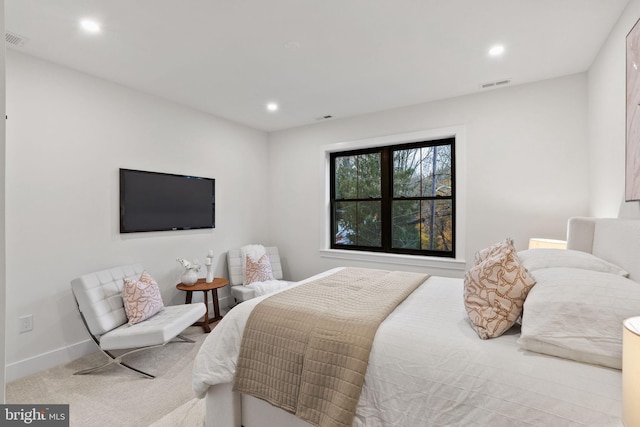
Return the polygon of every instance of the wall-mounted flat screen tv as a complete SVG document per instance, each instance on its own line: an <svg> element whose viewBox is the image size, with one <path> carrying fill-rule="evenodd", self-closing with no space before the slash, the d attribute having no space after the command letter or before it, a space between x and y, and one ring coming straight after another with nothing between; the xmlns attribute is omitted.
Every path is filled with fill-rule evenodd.
<svg viewBox="0 0 640 427"><path fill-rule="evenodd" d="M126 169L120 169L120 233L215 228L215 180L210 178Z"/></svg>

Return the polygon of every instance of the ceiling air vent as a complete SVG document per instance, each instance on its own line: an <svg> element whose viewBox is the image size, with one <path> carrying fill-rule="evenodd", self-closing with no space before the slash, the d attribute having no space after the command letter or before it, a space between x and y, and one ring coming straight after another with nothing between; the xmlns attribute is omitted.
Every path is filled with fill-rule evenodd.
<svg viewBox="0 0 640 427"><path fill-rule="evenodd" d="M481 88L484 89L495 87L503 86L509 84L511 80L509 79L504 79L502 80L485 83L480 85Z"/></svg>
<svg viewBox="0 0 640 427"><path fill-rule="evenodd" d="M26 38L15 33L7 32L5 34L5 40L7 44L13 46L18 47L22 47L27 42Z"/></svg>

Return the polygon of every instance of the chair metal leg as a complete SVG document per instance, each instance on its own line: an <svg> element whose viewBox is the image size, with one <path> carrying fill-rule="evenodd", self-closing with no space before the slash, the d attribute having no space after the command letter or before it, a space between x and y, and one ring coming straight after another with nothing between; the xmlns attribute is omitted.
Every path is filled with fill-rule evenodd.
<svg viewBox="0 0 640 427"><path fill-rule="evenodd" d="M106 367L110 365L115 364L139 374L146 378L152 379L156 377L122 362L122 358L128 355L144 350L164 346L164 344L153 345L134 349L116 357L112 352L101 348L99 340L91 333L87 323L82 312L80 312L84 324L92 339L97 345L99 350L109 358L107 362L99 366L75 372L74 375L84 375ZM178 342L194 343L196 342L182 335L178 335L169 342Z"/></svg>
<svg viewBox="0 0 640 427"><path fill-rule="evenodd" d="M128 369L137 373L146 378L151 379L156 378L154 376L124 363L117 361L114 359L109 359L108 363L95 367L80 371L74 373L74 375L82 375L89 374L93 372L115 363L116 364L124 368Z"/></svg>
<svg viewBox="0 0 640 427"><path fill-rule="evenodd" d="M188 338L182 335L177 335L176 338L178 338L183 341L169 341L172 342L180 342L195 343L195 341Z"/></svg>
<svg viewBox="0 0 640 427"><path fill-rule="evenodd" d="M105 363L96 367L91 368L80 371L74 373L74 375L85 375L113 364L116 364L139 374L147 378L152 379L156 377L122 362L122 358L128 355L144 350L164 346L164 344L150 346L134 349L121 355L116 356L110 352L99 347L99 343L97 342L100 351L110 359ZM178 334L173 340L169 341L169 343L195 343L195 341Z"/></svg>
<svg viewBox="0 0 640 427"><path fill-rule="evenodd" d="M140 351L162 346L163 345L156 345L152 346L144 347L135 349L118 356L116 356L109 351L104 350L100 348L100 351L110 359L106 363L96 367L80 371L74 373L74 375L84 375L106 367L113 364L116 364L130 370L135 372L147 378L152 379L156 376L147 373L122 362L122 358L126 356L134 353Z"/></svg>

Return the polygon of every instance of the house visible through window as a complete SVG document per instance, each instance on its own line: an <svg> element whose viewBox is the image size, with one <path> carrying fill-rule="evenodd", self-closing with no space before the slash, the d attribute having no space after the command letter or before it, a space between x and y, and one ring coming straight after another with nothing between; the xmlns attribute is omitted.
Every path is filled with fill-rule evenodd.
<svg viewBox="0 0 640 427"><path fill-rule="evenodd" d="M435 256L455 257L455 183L454 138L436 140L342 152L330 153L331 191L331 247L335 249L348 249L381 252Z"/></svg>

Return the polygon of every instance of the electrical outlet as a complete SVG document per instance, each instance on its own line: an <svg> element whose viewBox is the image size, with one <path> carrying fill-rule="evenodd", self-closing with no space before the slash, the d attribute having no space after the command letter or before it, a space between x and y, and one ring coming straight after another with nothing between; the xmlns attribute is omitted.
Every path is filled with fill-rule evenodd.
<svg viewBox="0 0 640 427"><path fill-rule="evenodd" d="M33 316L31 315L27 315L19 318L19 332L21 333L28 332L33 330Z"/></svg>

